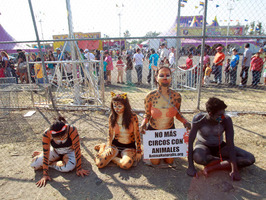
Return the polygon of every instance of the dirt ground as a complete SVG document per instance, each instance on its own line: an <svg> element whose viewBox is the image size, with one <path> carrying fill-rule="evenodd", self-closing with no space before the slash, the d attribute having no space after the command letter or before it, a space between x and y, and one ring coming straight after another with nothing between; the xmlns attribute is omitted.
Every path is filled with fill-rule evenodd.
<svg viewBox="0 0 266 200"><path fill-rule="evenodd" d="M41 143L42 133L50 124L54 115L53 111L37 110L35 114L30 117L22 117L29 110L23 110L0 116L0 147L1 151L0 172L0 199L79 199L83 200L90 199L185 199L194 200L221 199L225 200L238 199L265 199L266 195L265 187L266 173L265 139L266 135L266 117L261 115L240 115L232 117L234 123L235 135L235 145L244 149L254 154L256 158L256 163L252 166L240 170L242 180L238 182L232 182L227 171L214 172L207 178L200 176L199 179L192 178L186 175L187 163L186 158L180 159L176 159L173 167L169 168L153 167L145 165L143 160L129 170L124 170L112 165L102 169L98 169L95 165L93 160L95 153L93 146L99 143L105 142L108 129L108 113L104 113L88 111L64 112L60 113L65 116L69 123L74 125L78 128L81 139L81 148L83 156L82 162L83 167L91 171L90 175L84 178L77 177L75 171L68 173L60 173L50 168L50 175L52 179L45 188L37 188L35 184L42 176L42 171L34 171L30 166L32 152L35 150L42 150ZM186 116L190 121L194 115L187 114ZM179 122L176 122L177 129L182 126ZM138 120L143 120L140 116ZM202 167L197 166L199 170Z"/></svg>

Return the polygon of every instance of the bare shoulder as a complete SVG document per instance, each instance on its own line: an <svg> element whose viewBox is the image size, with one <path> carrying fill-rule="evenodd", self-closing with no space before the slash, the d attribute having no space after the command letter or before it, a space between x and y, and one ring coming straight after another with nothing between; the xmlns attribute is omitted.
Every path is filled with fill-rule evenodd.
<svg viewBox="0 0 266 200"><path fill-rule="evenodd" d="M172 97L181 98L181 94L178 92L174 90L170 89L171 95Z"/></svg>
<svg viewBox="0 0 266 200"><path fill-rule="evenodd" d="M145 98L146 101L151 101L154 97L158 95L157 90L152 90L154 91L149 92Z"/></svg>
<svg viewBox="0 0 266 200"><path fill-rule="evenodd" d="M157 95L157 90L152 90L154 91L149 92L146 97L147 98L152 97L156 95Z"/></svg>

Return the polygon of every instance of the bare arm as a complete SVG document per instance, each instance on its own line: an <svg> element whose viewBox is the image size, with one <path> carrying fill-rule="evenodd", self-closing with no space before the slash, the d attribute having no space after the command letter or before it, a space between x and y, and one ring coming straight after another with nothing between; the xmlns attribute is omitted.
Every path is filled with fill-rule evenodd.
<svg viewBox="0 0 266 200"><path fill-rule="evenodd" d="M227 116L225 122L225 131L226 139L226 143L229 147L229 153L231 166L232 172L238 172L238 171L236 163L236 156L234 142L234 135L233 124L231 118Z"/></svg>
<svg viewBox="0 0 266 200"><path fill-rule="evenodd" d="M198 123L194 123L192 122L192 126L191 130L189 134L188 153L188 165L187 174L190 176L195 176L197 172L196 171L194 164L193 157L193 144L195 140L199 127L199 124ZM196 119L192 121L198 121L196 120L198 119L193 118Z"/></svg>
<svg viewBox="0 0 266 200"><path fill-rule="evenodd" d="M151 117L151 104L152 100L150 96L150 94L148 94L145 99L144 101L145 109L145 113L144 118L142 122L140 131L143 135L144 134L146 129L146 125L149 121Z"/></svg>
<svg viewBox="0 0 266 200"><path fill-rule="evenodd" d="M111 125L111 121L109 118L109 132L107 140L107 147L111 147L112 143L114 136L113 138L114 134L114 131Z"/></svg>

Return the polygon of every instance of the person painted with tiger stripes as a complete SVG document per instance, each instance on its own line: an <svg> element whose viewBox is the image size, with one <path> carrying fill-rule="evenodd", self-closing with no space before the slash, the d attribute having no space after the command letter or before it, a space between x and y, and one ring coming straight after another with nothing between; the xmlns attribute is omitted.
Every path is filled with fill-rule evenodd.
<svg viewBox="0 0 266 200"><path fill-rule="evenodd" d="M68 125L63 117L58 117L55 122L51 126L51 127L44 132L42 142L43 147L43 151L35 151L32 156L33 158L31 165L35 170L43 169L43 178L35 184L39 187L45 186L48 180L51 180L48 171L50 167L55 169L61 172L69 172L76 168L76 174L83 177L89 174L89 170L82 169L81 164L81 154L79 136L77 128L71 125Z"/></svg>
<svg viewBox="0 0 266 200"><path fill-rule="evenodd" d="M129 169L133 165L134 161L139 161L142 155L141 152L141 143L139 130L138 123L138 119L136 114L132 112L126 93L122 94L117 94L111 92L112 97L111 106L111 113L109 119L109 133L107 143L103 143L95 146L95 150L98 152L95 158L95 162L98 168L102 168L106 166L109 162L113 162L123 169Z"/></svg>

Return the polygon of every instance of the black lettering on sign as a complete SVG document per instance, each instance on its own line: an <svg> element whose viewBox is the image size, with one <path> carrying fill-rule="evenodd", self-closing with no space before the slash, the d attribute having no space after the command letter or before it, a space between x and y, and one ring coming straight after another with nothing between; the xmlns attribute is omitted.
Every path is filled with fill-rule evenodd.
<svg viewBox="0 0 266 200"><path fill-rule="evenodd" d="M162 137L162 135L163 137L162 132L155 132L155 138Z"/></svg>
<svg viewBox="0 0 266 200"><path fill-rule="evenodd" d="M171 131L173 130L169 131L165 131L164 133L164 137L175 137L176 135L176 131Z"/></svg>
<svg viewBox="0 0 266 200"><path fill-rule="evenodd" d="M172 145L179 144L183 144L183 139L172 139L171 142Z"/></svg>

